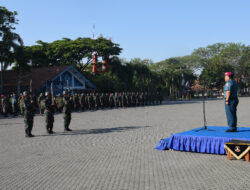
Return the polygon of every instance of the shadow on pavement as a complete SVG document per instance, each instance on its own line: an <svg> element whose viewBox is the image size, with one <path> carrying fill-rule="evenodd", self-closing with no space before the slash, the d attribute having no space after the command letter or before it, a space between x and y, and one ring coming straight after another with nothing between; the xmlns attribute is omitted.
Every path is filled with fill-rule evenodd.
<svg viewBox="0 0 250 190"><path fill-rule="evenodd" d="M132 130L143 128L153 127L151 126L126 126L124 127L107 128L91 129L74 130L67 132L55 132L54 134L48 135L50 134L40 135L35 135L36 137L49 136L55 136L72 135L77 135L94 134L100 134L116 132L120 132Z"/></svg>
<svg viewBox="0 0 250 190"><path fill-rule="evenodd" d="M164 101L162 105L167 105L182 104L192 104L199 103L203 102L203 99L201 98L197 99L189 100L182 100L184 101L178 100ZM225 99L222 98L205 98L206 103L208 101L221 101Z"/></svg>
<svg viewBox="0 0 250 190"><path fill-rule="evenodd" d="M166 101L168 102L163 102L162 106L163 105L169 105L182 104L191 104L200 103L200 101Z"/></svg>

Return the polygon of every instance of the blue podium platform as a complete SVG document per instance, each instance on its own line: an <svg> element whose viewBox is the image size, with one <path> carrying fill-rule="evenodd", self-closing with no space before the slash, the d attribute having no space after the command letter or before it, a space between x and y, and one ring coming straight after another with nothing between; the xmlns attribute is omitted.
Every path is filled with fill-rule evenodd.
<svg viewBox="0 0 250 190"><path fill-rule="evenodd" d="M229 127L209 126L208 125L208 129L211 129L215 131L203 130L196 132L198 130L202 128L199 128L171 135L170 138L162 139L160 141L155 149L162 150L172 149L175 150L180 151L193 152L213 154L222 154L222 155L226 154L226 152L224 148L224 144L232 140L233 139L246 140L250 140L250 128L244 127L237 127L238 131L236 132L225 132L228 128Z"/></svg>

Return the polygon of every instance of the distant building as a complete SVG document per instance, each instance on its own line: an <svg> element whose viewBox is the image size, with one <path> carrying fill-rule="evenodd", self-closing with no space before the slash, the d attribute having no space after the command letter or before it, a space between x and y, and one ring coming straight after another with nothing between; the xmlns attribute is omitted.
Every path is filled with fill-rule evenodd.
<svg viewBox="0 0 250 190"><path fill-rule="evenodd" d="M30 84L32 84L32 92L36 94L47 91L51 91L51 83L53 83L54 94L62 93L62 91L67 89L69 85L71 91L74 92L92 91L96 89L95 85L90 81L81 73L73 66L56 66L52 67L34 68L31 71L20 74L20 85L18 85L18 75L16 71L9 70L4 72L3 75L4 88L3 91L4 94L9 94L14 92L18 94L18 86L20 87L19 92L26 90L30 91Z"/></svg>

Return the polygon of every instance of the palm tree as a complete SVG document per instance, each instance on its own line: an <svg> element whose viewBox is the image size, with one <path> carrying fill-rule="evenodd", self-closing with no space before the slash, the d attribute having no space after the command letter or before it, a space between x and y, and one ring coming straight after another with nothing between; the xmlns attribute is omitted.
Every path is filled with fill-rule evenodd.
<svg viewBox="0 0 250 190"><path fill-rule="evenodd" d="M21 78L21 74L25 72L26 71L30 70L30 68L28 64L29 60L28 56L26 52L26 50L24 46L16 46L14 52L14 64L13 71L14 69L17 73L17 91L18 97L20 94L20 88Z"/></svg>

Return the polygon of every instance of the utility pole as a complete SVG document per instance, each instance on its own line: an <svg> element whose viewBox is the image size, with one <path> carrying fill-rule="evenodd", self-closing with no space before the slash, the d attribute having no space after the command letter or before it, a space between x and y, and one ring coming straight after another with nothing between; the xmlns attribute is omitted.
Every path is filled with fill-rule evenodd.
<svg viewBox="0 0 250 190"><path fill-rule="evenodd" d="M92 27L93 31L93 39L95 39L95 24L93 24L93 29Z"/></svg>

